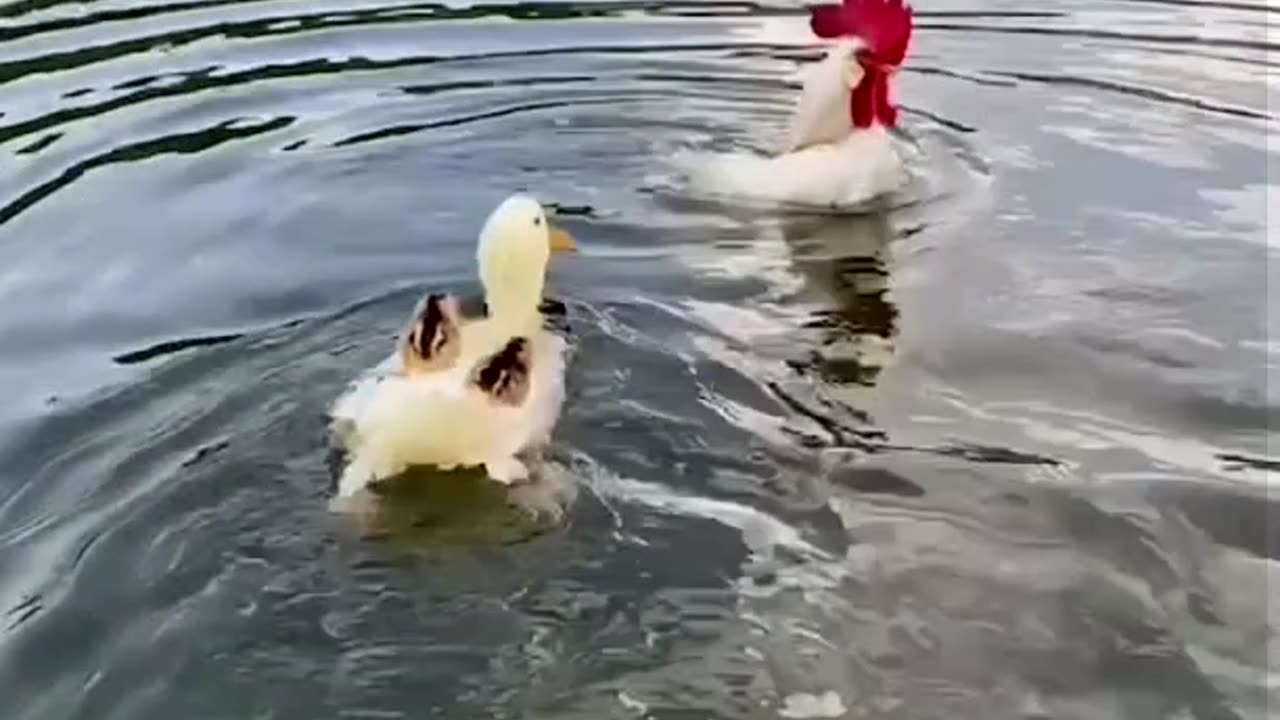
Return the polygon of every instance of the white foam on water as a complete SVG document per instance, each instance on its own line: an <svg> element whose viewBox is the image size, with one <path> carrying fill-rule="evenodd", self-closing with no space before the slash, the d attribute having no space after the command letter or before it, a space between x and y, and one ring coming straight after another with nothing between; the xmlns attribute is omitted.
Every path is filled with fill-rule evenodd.
<svg viewBox="0 0 1280 720"><path fill-rule="evenodd" d="M787 696L784 700L784 706L779 712L780 717L797 719L818 718L836 718L846 714L846 709L840 695L833 691L829 690L819 695L804 693L794 693Z"/></svg>

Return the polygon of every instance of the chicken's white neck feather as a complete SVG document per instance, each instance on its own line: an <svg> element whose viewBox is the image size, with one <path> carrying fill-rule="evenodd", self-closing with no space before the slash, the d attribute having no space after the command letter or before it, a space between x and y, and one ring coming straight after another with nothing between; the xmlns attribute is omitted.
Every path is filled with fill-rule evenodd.
<svg viewBox="0 0 1280 720"><path fill-rule="evenodd" d="M808 66L801 72L802 90L789 124L785 152L792 152L814 145L841 141L855 131L848 119L852 90L862 80L863 70L854 56L863 43L856 38L837 42L828 52L824 59Z"/></svg>

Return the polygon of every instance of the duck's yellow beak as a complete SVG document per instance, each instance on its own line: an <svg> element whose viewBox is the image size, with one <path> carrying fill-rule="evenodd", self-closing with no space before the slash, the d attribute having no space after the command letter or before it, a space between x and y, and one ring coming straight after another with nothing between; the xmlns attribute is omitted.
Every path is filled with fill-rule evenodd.
<svg viewBox="0 0 1280 720"><path fill-rule="evenodd" d="M551 251L556 252L576 251L577 247L576 241L570 233L548 222L548 240Z"/></svg>

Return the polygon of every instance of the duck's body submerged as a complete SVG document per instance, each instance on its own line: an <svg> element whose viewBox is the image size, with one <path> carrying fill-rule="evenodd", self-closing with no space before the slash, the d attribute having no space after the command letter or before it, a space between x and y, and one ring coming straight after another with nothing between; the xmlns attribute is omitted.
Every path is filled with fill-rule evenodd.
<svg viewBox="0 0 1280 720"><path fill-rule="evenodd" d="M571 238L550 226L539 203L517 195L495 210L481 235L478 259L489 313L483 318L463 318L453 297L434 293L423 298L399 340L396 352L354 382L335 403L330 414L334 438L347 457L337 492L340 498L351 497L371 483L400 473L412 466L425 465L443 468L483 466L490 478L506 483L522 479L529 473L520 455L548 441L563 403L567 343L545 327L539 309L549 251L572 247Z"/></svg>
<svg viewBox="0 0 1280 720"><path fill-rule="evenodd" d="M851 209L900 188L908 178L888 128L896 125L897 111L889 101L890 78L905 55L911 29L911 10L898 0L844 0L844 4L813 7L811 26L821 38L842 38L831 47L823 60L806 68L801 75L803 85L780 152L770 156L742 152L717 155L696 164L690 174L694 186L700 191L775 203L831 210Z"/></svg>
<svg viewBox="0 0 1280 720"><path fill-rule="evenodd" d="M413 466L426 465L441 468L483 466L490 477L503 483L521 479L528 473L518 455L548 441L563 403L566 342L550 331L539 331L531 337L530 372L525 400L515 407L494 401L489 394L468 382L481 358L465 357L451 370L423 375L405 375L393 359L357 381L336 403L331 414L336 432L349 455L339 483L339 496L350 496L375 480L394 476ZM464 343L475 339L464 333Z"/></svg>

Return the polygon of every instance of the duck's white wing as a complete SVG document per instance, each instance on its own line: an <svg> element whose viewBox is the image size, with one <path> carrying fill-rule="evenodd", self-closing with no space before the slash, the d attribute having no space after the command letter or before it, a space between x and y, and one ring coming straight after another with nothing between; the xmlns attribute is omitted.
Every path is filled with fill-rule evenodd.
<svg viewBox="0 0 1280 720"><path fill-rule="evenodd" d="M533 340L533 362L531 401L529 412L529 432L524 445L539 444L547 442L556 423L565 398L565 382L568 348L567 341L556 333L543 330Z"/></svg>
<svg viewBox="0 0 1280 720"><path fill-rule="evenodd" d="M347 454L347 464L339 483L339 495L349 496L372 481L392 476L415 464L463 464L479 461L486 427L477 420L483 409L474 393L467 393L455 373L432 375L370 377L354 385L334 406L334 428Z"/></svg>

